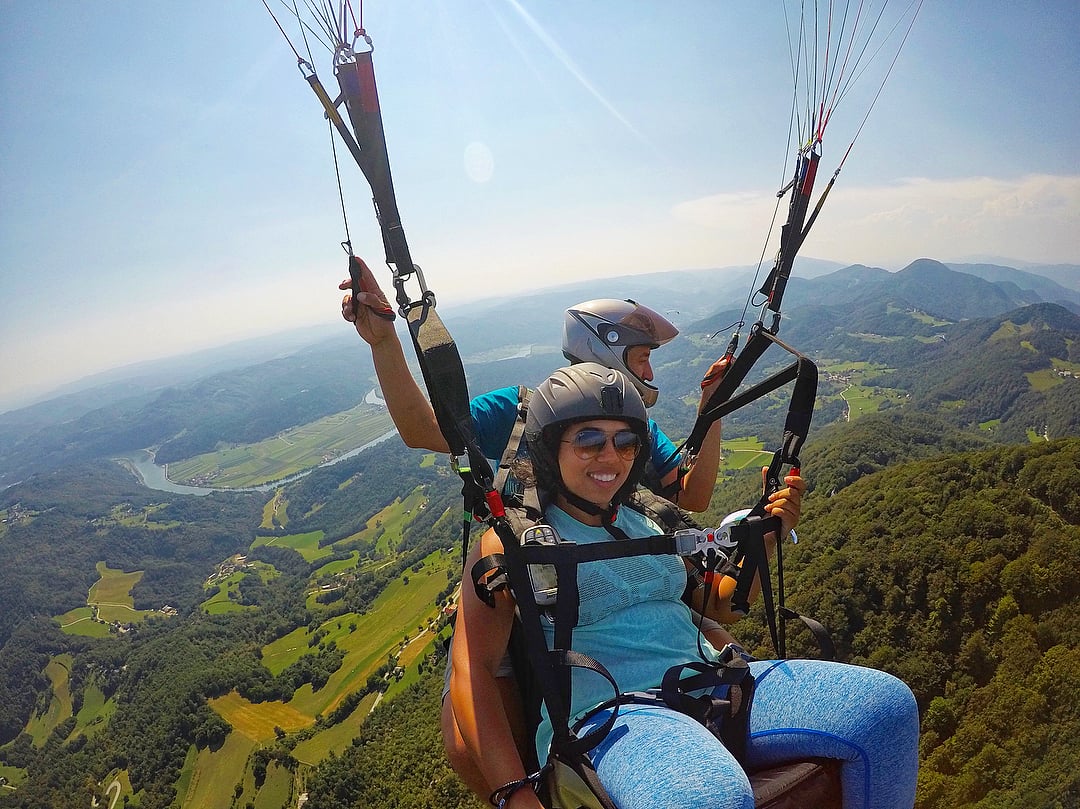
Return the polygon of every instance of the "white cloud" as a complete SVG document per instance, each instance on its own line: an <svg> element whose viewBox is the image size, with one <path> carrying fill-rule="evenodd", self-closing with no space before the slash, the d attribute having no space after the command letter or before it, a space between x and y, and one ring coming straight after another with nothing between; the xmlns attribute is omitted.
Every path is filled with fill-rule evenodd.
<svg viewBox="0 0 1080 809"><path fill-rule="evenodd" d="M1007 256L1038 263L1080 263L1080 176L1029 175L1015 179L977 177L942 180L912 178L884 186L843 187L841 176L801 252L836 260L899 267L922 255L948 261L975 254ZM756 249L747 233L762 233L776 199L766 192L724 193L676 205L673 215L680 220L713 229L744 251ZM780 220L786 215L786 207L781 207Z"/></svg>

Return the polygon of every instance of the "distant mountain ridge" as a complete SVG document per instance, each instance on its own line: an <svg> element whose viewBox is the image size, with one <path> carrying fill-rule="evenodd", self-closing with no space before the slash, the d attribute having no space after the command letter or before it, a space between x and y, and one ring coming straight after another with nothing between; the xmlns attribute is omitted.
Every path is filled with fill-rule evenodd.
<svg viewBox="0 0 1080 809"><path fill-rule="evenodd" d="M896 273L876 268L853 265L810 281L796 278L790 282L785 300L792 311L803 305L851 305L885 300L906 305L951 320L987 317L1030 304L1049 301L1072 305L1080 313L1080 295L1048 282L1041 289L1061 294L1056 300L1035 290L1020 288L1013 280L991 281L971 273L953 270L946 265L930 259L918 259Z"/></svg>
<svg viewBox="0 0 1080 809"><path fill-rule="evenodd" d="M918 364L897 373L894 381L911 391L916 408L925 412L948 412L953 422L968 426L995 420L1003 441L1022 442L1028 432L1057 436L1080 435L1080 318L1056 304L1039 303L1006 313L1000 317L960 323L950 331L947 339L927 344ZM978 363L971 362L972 355L980 358Z"/></svg>
<svg viewBox="0 0 1080 809"><path fill-rule="evenodd" d="M88 390L71 397L0 415L0 486L62 464L154 446L161 447L161 460L174 460L210 450L220 441L253 442L355 405L376 381L367 351L344 325L336 336L306 346L301 339L286 347L267 343L277 354L270 360L237 365L201 378L190 368L174 376L183 382L165 387L160 374L135 392L122 398L114 388ZM1045 301L1040 294L1070 295L1069 291L1049 281L1026 290L1031 274L990 265L975 265L971 268L1004 280L992 281L922 258L897 273L856 264L810 278L793 278L787 290L781 336L812 355L862 360L875 355L898 367L925 362L908 344L881 347L876 341L903 337L931 340L949 323L994 317ZM459 343L474 392L513 382L534 383L562 361L559 349L563 308L590 296L632 295L668 315L681 326L684 335L663 350L667 373L688 389L692 369L676 367L698 354L686 337L721 332L743 316L740 310L717 301L744 301L751 274L703 270L587 282L528 295L479 303L466 314L448 312L444 319ZM1074 329L1060 313L1046 319L1046 328ZM524 346L520 356L501 360L499 346ZM1080 305L1066 299L1062 305L1080 313ZM1071 423L1069 415L1051 420ZM245 346L249 358L256 343ZM505 328L511 315L515 328Z"/></svg>

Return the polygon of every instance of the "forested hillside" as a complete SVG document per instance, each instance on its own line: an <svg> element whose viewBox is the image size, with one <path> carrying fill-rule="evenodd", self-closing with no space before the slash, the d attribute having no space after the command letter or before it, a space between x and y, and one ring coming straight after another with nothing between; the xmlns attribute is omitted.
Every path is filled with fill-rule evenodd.
<svg viewBox="0 0 1080 809"><path fill-rule="evenodd" d="M958 324L945 339L926 345L918 361L881 380L881 384L895 384L910 392L919 410L945 414L952 422L962 426L984 425L1002 441L1021 442L1031 433L1050 437L1080 434L1080 386L1073 372L1080 357L1079 318L1054 304L1038 304L995 318Z"/></svg>
<svg viewBox="0 0 1080 809"><path fill-rule="evenodd" d="M1080 502L1072 484L1080 459L1080 439L966 451L964 434L925 416L891 413L832 428L806 449L805 463L814 488L800 530L801 543L786 550L788 600L797 610L825 621L845 660L891 670L914 687L924 713L919 807L1066 805L1077 789L1079 690L1076 564L1080 563ZM256 651L304 623L330 627L335 614L349 619L417 556L405 555L380 582L359 577L316 618L302 596L315 567L290 550L262 548L280 575L264 581L248 576L241 594L256 610L147 623L138 632L101 641L62 635L48 621L23 621L0 655L12 710L23 693L50 693L45 664L63 652L73 660L65 687L77 698L70 719L40 743L25 733L0 751L2 766L28 772L18 789L4 793L3 804L22 807L85 805L86 775L123 768L144 806L166 806L179 798L189 749L228 750L235 732L207 703L235 689L252 701L287 700L305 683L324 682L343 661L333 645L314 644L304 666L270 674ZM452 776L440 754L436 710L442 668L424 665L417 685L366 720L354 744L343 746L305 777L310 807L477 806ZM337 470L337 482L315 480L286 490L302 521L357 500L366 467ZM292 746L304 744L304 733L290 732L248 766L298 770ZM117 706L104 734L81 726L79 702L103 697ZM401 462L410 454L391 444L379 463L430 471L429 485L442 479L448 505L457 498L453 479L435 467ZM453 521L433 532L440 509L431 507L409 543L456 543ZM740 639L763 657L772 653L761 614L756 611L736 628ZM723 483L717 503L744 504L753 492L753 474ZM30 503L52 515L67 508L47 485ZM790 651L814 655L810 641L791 626ZM349 700L319 728L342 722L356 703ZM84 521L98 508L89 503L80 512ZM196 505L209 510L217 498L203 498ZM945 442L944 450L933 447L935 430Z"/></svg>
<svg viewBox="0 0 1080 809"><path fill-rule="evenodd" d="M5 639L0 649L0 775L16 779L19 788L0 790L0 804L22 807L84 807L107 786L96 783L112 772L127 780L141 807L164 807L190 799L187 782L201 767L193 757L246 748L222 793L232 795L234 783L276 761L295 773L294 745L347 729L363 699L393 688L397 655L408 655L414 678L429 653L442 648L433 638L442 625L406 625L400 597L381 619L370 610L391 589L407 594L412 577L421 615L437 616L459 572L460 561L443 552L458 546L460 522L442 517L460 510L458 487L446 469L391 441L350 459L317 471L276 494L215 494L204 498L147 491L120 465L106 462L39 476L2 492L0 538L8 563L0 574ZM66 627L103 625L66 618L87 607L102 571L131 571L129 619L122 628L75 635ZM293 730L288 747L255 746L230 709L238 701ZM404 485L414 492L412 513L386 507L400 500ZM278 504L279 527L262 527L267 501ZM300 650L279 652L283 637L303 636ZM418 654L402 646L402 632L423 641ZM370 642L351 630L358 626L378 627ZM228 586L228 599L210 598L219 587ZM224 579L212 575L225 568L237 571ZM165 604L175 608L172 617L157 610ZM366 643L381 651L372 660ZM261 783L248 786L253 799Z"/></svg>
<svg viewBox="0 0 1080 809"><path fill-rule="evenodd" d="M1080 438L1034 445L943 455L920 461L889 463L887 468L861 476L831 496L819 488L808 500L798 545L786 549L786 570L790 606L825 623L837 645L840 660L890 671L911 684L921 707L922 731L918 809L1069 807L1080 801L1080 590L1074 571L1080 563L1080 497L1074 484L1080 461ZM428 761L434 747L417 749L415 738L437 743L437 674L412 695L417 707L386 714L384 722L367 727L351 748L320 766L308 783L313 807L480 806L460 802ZM742 642L763 658L774 654L759 604L734 630ZM789 623L789 655L817 656L812 639ZM385 774L390 776L401 792L387 795ZM838 443L835 455L848 454Z"/></svg>
<svg viewBox="0 0 1080 809"><path fill-rule="evenodd" d="M63 635L47 616L58 616L87 605L88 592L99 575L95 566L99 561L114 569L143 571L140 580L131 590L133 611L170 605L187 616L203 598L202 584L217 562L249 546L252 525L258 521L262 503L250 495L216 494L206 498L170 497L146 489L116 463L79 465L38 477L32 482L5 491L1 507L8 518L0 536L5 557L0 583L0 600L5 605L0 615L0 665L6 675L0 679L0 741L10 741L25 725L47 681L42 674L50 653L91 651L91 639ZM114 668L124 664L124 652L117 651ZM24 687L32 674L37 681L37 688Z"/></svg>

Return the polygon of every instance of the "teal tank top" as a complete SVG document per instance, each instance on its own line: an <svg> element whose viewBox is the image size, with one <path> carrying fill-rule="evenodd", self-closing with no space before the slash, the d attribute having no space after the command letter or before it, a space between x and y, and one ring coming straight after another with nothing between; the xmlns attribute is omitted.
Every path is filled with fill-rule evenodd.
<svg viewBox="0 0 1080 809"><path fill-rule="evenodd" d="M621 692L639 691L659 686L665 672L672 666L698 659L698 632L688 607L681 599L687 580L684 561L676 555L657 555L584 563L578 566L578 583L580 595L579 622L573 633L572 649L599 661L613 675ZM571 723L613 695L610 683L596 673L574 668L572 678ZM613 537L602 527L584 525L554 505L547 510L546 520L564 539L583 544L611 541ZM633 539L663 533L650 519L626 507L620 509L614 524ZM545 762L553 732L545 710L536 736L539 762ZM549 647L553 644L554 625L545 617L543 626ZM709 659L715 659L716 651L702 636L700 645Z"/></svg>

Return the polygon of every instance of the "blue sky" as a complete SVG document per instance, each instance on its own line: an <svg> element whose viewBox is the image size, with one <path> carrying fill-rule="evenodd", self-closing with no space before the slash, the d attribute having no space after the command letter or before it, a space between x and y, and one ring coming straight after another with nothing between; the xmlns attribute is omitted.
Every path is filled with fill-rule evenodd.
<svg viewBox="0 0 1080 809"><path fill-rule="evenodd" d="M285 41L258 0L204 0L88 3L0 0L0 42L6 57L0 93L0 410L75 377L144 359L179 354L236 339L337 319L344 230L326 122ZM367 0L362 21L371 35L394 179L411 250L443 304L589 278L668 270L754 264L763 249L777 191L784 182L792 82L783 3L484 0ZM898 269L917 258L1080 264L1080 161L1075 143L1080 115L1080 3L989 0L976 4L927 0L802 255ZM823 142L823 170L830 174L854 136L880 80L884 56L865 71L837 109ZM368 190L340 147L351 241L388 284ZM316 68L328 87L334 83L327 53L315 51ZM885 13L895 18L908 4L893 1ZM281 20L297 42L297 25Z"/></svg>

